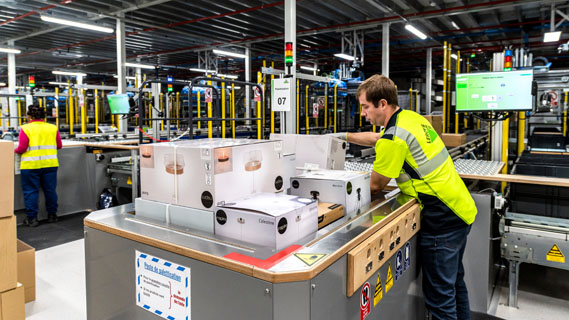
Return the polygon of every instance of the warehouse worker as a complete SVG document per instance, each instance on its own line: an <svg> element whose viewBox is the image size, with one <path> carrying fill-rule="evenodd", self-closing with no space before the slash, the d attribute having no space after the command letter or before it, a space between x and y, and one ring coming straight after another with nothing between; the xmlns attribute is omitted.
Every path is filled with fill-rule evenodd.
<svg viewBox="0 0 569 320"><path fill-rule="evenodd" d="M62 149L62 142L57 127L44 121L46 114L44 108L36 105L29 105L27 113L28 123L21 126L19 137L19 142L15 152L21 155L20 174L27 216L23 223L31 227L37 227L39 223L37 218L38 214L38 200L40 185L44 192L48 217L48 222L53 222L57 221L58 200L56 191L58 162L57 153L57 149Z"/></svg>
<svg viewBox="0 0 569 320"><path fill-rule="evenodd" d="M376 157L371 175L370 189L373 194L382 191L391 179L395 179L404 197L417 199L421 206L422 219L418 242L418 253L423 269L423 290L427 309L431 314L433 319L470 319L470 313L467 289L464 280L464 271L462 260L466 244L466 239L477 212L474 202L464 183L458 174L444 144L431 125L425 118L414 112L401 109L398 105L397 91L394 82L382 75L374 75L361 84L356 93L361 105L363 116L374 125L384 127L381 133L367 132L344 134L344 139L351 143L375 147Z"/></svg>

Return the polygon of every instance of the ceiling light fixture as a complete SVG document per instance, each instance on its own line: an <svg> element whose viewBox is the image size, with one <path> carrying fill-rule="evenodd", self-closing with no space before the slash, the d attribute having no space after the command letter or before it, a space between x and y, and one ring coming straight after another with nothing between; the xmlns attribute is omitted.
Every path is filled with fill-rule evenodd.
<svg viewBox="0 0 569 320"><path fill-rule="evenodd" d="M124 64L126 65L124 66L129 67L145 69L155 69L155 66L151 65L142 64L136 63L128 63L128 62Z"/></svg>
<svg viewBox="0 0 569 320"><path fill-rule="evenodd" d="M453 21L451 21L452 26L456 29L457 29L457 30L461 28Z"/></svg>
<svg viewBox="0 0 569 320"><path fill-rule="evenodd" d="M347 60L354 61L355 59L355 57L347 54L341 53L337 53L333 55L336 57L341 58Z"/></svg>
<svg viewBox="0 0 569 320"><path fill-rule="evenodd" d="M457 55L453 53L452 55L451 53L451 58L455 59L456 60L457 59Z"/></svg>
<svg viewBox="0 0 569 320"><path fill-rule="evenodd" d="M554 42L559 41L561 35L561 31L551 31L553 32L548 32L544 33L544 37L543 42Z"/></svg>
<svg viewBox="0 0 569 320"><path fill-rule="evenodd" d="M418 37L423 40L425 40L427 37L424 33L420 31L412 25L410 24L406 24L405 26L405 30L406 29L417 36Z"/></svg>
<svg viewBox="0 0 569 320"><path fill-rule="evenodd" d="M21 53L21 50L10 48L0 48L0 52L11 53L17 54Z"/></svg>
<svg viewBox="0 0 569 320"><path fill-rule="evenodd" d="M87 75L86 73L76 72L58 71L52 71L52 74L61 75L67 75L72 76L83 77Z"/></svg>
<svg viewBox="0 0 569 320"><path fill-rule="evenodd" d="M6 86L6 83L2 82L0 82L0 86Z"/></svg>
<svg viewBox="0 0 569 320"><path fill-rule="evenodd" d="M41 20L48 22L66 25L75 27L85 29L107 33L113 33L114 29L111 28L88 24L69 20L62 19L44 15L41 15Z"/></svg>
<svg viewBox="0 0 569 320"><path fill-rule="evenodd" d="M69 86L70 84L66 82L48 82L48 84L52 85L65 86Z"/></svg>
<svg viewBox="0 0 569 320"><path fill-rule="evenodd" d="M137 78L133 76L126 76L125 79L128 80L134 80ZM113 75L113 77L118 79L118 75Z"/></svg>
<svg viewBox="0 0 569 320"><path fill-rule="evenodd" d="M239 77L235 75L225 74L217 74L218 77L222 77L230 79L236 79Z"/></svg>
<svg viewBox="0 0 569 320"><path fill-rule="evenodd" d="M245 54L243 54L227 51L215 49L214 48L213 53L218 55L229 56L239 58L243 58L243 59L247 57Z"/></svg>
<svg viewBox="0 0 569 320"><path fill-rule="evenodd" d="M300 66L300 68L305 70L312 71L316 71L316 68L314 67L304 66Z"/></svg>

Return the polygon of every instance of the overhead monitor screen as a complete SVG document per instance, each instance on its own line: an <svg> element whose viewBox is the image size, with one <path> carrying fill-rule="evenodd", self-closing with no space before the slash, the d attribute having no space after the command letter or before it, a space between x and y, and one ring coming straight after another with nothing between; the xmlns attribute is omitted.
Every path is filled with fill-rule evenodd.
<svg viewBox="0 0 569 320"><path fill-rule="evenodd" d="M130 109L129 98L127 94L116 94L112 95L107 96L109 104L111 114L116 115L130 114Z"/></svg>
<svg viewBox="0 0 569 320"><path fill-rule="evenodd" d="M522 71L496 72L461 74L456 75L456 112L462 112L512 111L532 110L532 93L533 70L520 70Z"/></svg>

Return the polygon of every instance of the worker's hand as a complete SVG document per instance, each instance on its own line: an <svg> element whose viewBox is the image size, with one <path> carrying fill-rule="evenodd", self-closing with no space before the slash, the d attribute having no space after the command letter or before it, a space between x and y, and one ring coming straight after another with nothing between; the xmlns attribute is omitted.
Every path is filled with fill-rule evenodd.
<svg viewBox="0 0 569 320"><path fill-rule="evenodd" d="M330 133L326 135L331 136L332 136L336 138L340 139L344 141L349 141L347 140L348 132L339 132L337 133Z"/></svg>

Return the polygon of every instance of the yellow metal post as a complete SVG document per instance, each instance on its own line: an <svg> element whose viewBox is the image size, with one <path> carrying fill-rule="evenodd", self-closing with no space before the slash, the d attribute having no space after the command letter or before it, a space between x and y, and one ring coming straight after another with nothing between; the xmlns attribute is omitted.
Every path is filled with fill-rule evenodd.
<svg viewBox="0 0 569 320"><path fill-rule="evenodd" d="M503 175L508 173L508 152L509 130L509 119L507 119L503 121L502 134L502 161L504 162L504 166L502 170ZM507 183L506 182L502 182L502 193L503 193Z"/></svg>
<svg viewBox="0 0 569 320"><path fill-rule="evenodd" d="M305 87L305 107L306 125L306 133L308 136L309 132L309 114L308 97L308 93L309 87L307 84Z"/></svg>
<svg viewBox="0 0 569 320"><path fill-rule="evenodd" d="M222 119L224 119L226 118L226 110L225 91L225 82L222 82L221 85L221 89L222 109L221 111L222 115ZM226 136L226 125L225 120L223 120L222 123L222 138L225 138Z"/></svg>
<svg viewBox="0 0 569 320"><path fill-rule="evenodd" d="M451 107L451 94L452 90L451 86L452 70L452 64L451 55L452 51L451 47L452 47L451 43L448 43L448 46L447 51L448 49L447 58L448 59L447 66L448 71L447 74L447 120L448 118L447 127L447 131L445 132L449 132L450 130Z"/></svg>
<svg viewBox="0 0 569 320"><path fill-rule="evenodd" d="M82 101L84 102L83 105L79 107L81 107L81 133L84 134L86 133L86 105L85 100ZM79 89L82 91L83 91L83 89ZM80 93L83 95L83 92Z"/></svg>
<svg viewBox="0 0 569 320"><path fill-rule="evenodd" d="M213 136L212 130L213 128L213 124L211 120L208 120L208 138L212 138ZM208 118L212 118L212 102L208 102L207 105L207 116ZM207 81L207 84L211 86L212 82L211 81ZM208 78L212 76L208 74ZM212 93L213 95L213 92Z"/></svg>
<svg viewBox="0 0 569 320"><path fill-rule="evenodd" d="M299 126L300 118L299 116L300 112L299 97L300 83L299 79L297 79L296 88L296 134L299 134L300 130L300 124Z"/></svg>
<svg viewBox="0 0 569 320"><path fill-rule="evenodd" d="M70 133L71 135L74 134L73 128L74 122L74 113L75 115L74 108L74 103L73 90L70 85L68 88L69 96L68 102L69 104L69 117L68 121Z"/></svg>
<svg viewBox="0 0 569 320"><path fill-rule="evenodd" d="M18 125L20 126L22 125L22 121L21 116L22 118L21 101L21 97L19 97L17 101L18 113L17 112L18 118ZM57 88L56 89L57 91Z"/></svg>
<svg viewBox="0 0 569 320"><path fill-rule="evenodd" d="M362 127L362 121L363 123L362 114L362 108L361 103L358 102L359 106L359 127Z"/></svg>
<svg viewBox="0 0 569 320"><path fill-rule="evenodd" d="M99 102L98 89L95 89L94 91L94 95L95 113L95 132L98 133L99 133L99 127L98 129L99 119Z"/></svg>
<svg viewBox="0 0 569 320"><path fill-rule="evenodd" d="M457 51L456 68L456 74L459 74L460 72L460 62L461 60L460 51ZM459 113L455 111L455 133L458 134L459 132ZM452 92L452 89L451 90ZM466 120L466 117L465 118ZM466 129L466 126L465 127Z"/></svg>
<svg viewBox="0 0 569 320"><path fill-rule="evenodd" d="M257 136L258 140L262 139L262 125L263 123L261 119L265 120L264 119L262 116L263 111L261 109L261 100L257 101L257 118L260 118L260 120L257 120ZM261 72L257 72L257 82L260 86L262 82L262 76Z"/></svg>
<svg viewBox="0 0 569 320"><path fill-rule="evenodd" d="M159 96L160 97L159 102L159 109L164 115L164 94L161 92ZM161 120L160 125L160 130L163 131L164 129L164 120ZM118 124L118 121L117 122Z"/></svg>
<svg viewBox="0 0 569 320"><path fill-rule="evenodd" d="M409 109L410 111L414 111L413 104L413 91L411 87L409 90Z"/></svg>
<svg viewBox="0 0 569 320"><path fill-rule="evenodd" d="M235 119L235 94L234 83L232 83L231 86L231 97L230 102L231 106L230 115L232 119ZM236 124L235 120L233 120L231 121L232 131L232 138L234 138L235 140L236 135L235 128L235 124Z"/></svg>
<svg viewBox="0 0 569 320"><path fill-rule="evenodd" d="M201 102L200 91L197 91L197 115L198 121L197 128L200 129L201 127L201 121L199 121L199 118L201 118ZM189 103L190 107L191 105L191 100Z"/></svg>
<svg viewBox="0 0 569 320"><path fill-rule="evenodd" d="M443 128L443 133L447 132L446 128L447 122L447 106L446 102L447 82L447 43L445 40L443 48L443 124L442 122Z"/></svg>
<svg viewBox="0 0 569 320"><path fill-rule="evenodd" d="M521 155L521 154L525 148L525 140L524 142L525 136L525 123L526 119L525 112L518 112L518 131L517 156Z"/></svg>
<svg viewBox="0 0 569 320"><path fill-rule="evenodd" d="M335 84L334 87L334 133L338 132L337 131L337 84Z"/></svg>
<svg viewBox="0 0 569 320"><path fill-rule="evenodd" d="M274 133L275 131L275 114L273 110L272 112L272 106L271 107L271 133ZM271 74L271 87L273 84L274 76L275 75ZM274 62L271 62L271 68L274 68ZM271 89L272 91L272 86ZM272 100L271 103L272 104Z"/></svg>
<svg viewBox="0 0 569 320"><path fill-rule="evenodd" d="M265 118L266 113L266 109L264 92L263 91L262 108L262 124L263 130L266 125L266 116ZM263 90L265 87L266 89L266 75L263 74L259 72L261 76L261 81ZM266 60L263 60L263 67L266 67ZM264 131L263 134L264 136Z"/></svg>
<svg viewBox="0 0 569 320"><path fill-rule="evenodd" d="M565 92L564 107L563 126L563 135L566 136L567 132L567 116L568 100L569 92Z"/></svg>
<svg viewBox="0 0 569 320"><path fill-rule="evenodd" d="M149 100L148 107L148 118L152 118L152 94L150 93L148 93L148 102ZM148 122L149 127L152 128L153 128L153 122L154 121L150 120Z"/></svg>
<svg viewBox="0 0 569 320"><path fill-rule="evenodd" d="M324 109L325 109L324 116L324 126L327 133L328 127L328 87L326 84L325 89L325 93L324 98L325 96Z"/></svg>
<svg viewBox="0 0 569 320"><path fill-rule="evenodd" d="M465 72L470 73L470 58L467 58L467 62L466 65L467 71Z"/></svg>
<svg viewBox="0 0 569 320"><path fill-rule="evenodd" d="M176 119L177 117L176 124L177 122L176 127L178 131L180 128L179 117L180 119L180 100L179 93L181 92L176 92Z"/></svg>

